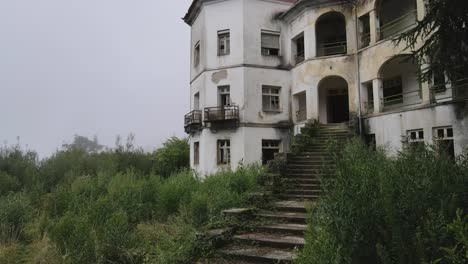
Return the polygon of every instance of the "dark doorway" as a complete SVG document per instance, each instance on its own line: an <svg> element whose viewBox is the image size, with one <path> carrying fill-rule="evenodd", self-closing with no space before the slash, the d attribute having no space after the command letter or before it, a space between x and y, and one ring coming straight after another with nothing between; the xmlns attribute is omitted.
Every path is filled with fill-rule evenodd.
<svg viewBox="0 0 468 264"><path fill-rule="evenodd" d="M328 123L340 123L344 122L349 121L349 108L348 95L346 94L343 94L339 95L329 95L328 98L327 102L328 108L327 106L328 118Z"/></svg>

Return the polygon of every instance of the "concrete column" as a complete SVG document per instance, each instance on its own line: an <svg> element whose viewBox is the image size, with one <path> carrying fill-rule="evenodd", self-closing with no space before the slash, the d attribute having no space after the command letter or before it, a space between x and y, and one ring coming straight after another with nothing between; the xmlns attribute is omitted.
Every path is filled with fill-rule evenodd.
<svg viewBox="0 0 468 264"><path fill-rule="evenodd" d="M423 19L426 13L424 0L418 0L416 1L417 9L417 18L420 22Z"/></svg>
<svg viewBox="0 0 468 264"><path fill-rule="evenodd" d="M305 59L313 58L317 56L316 47L316 37L315 26L310 26L305 29L304 33L305 55Z"/></svg>
<svg viewBox="0 0 468 264"><path fill-rule="evenodd" d="M375 9L371 11L370 11L369 15L370 23L370 43L371 45L375 43L379 40L378 33L378 29L379 25L377 15L377 13Z"/></svg>
<svg viewBox="0 0 468 264"><path fill-rule="evenodd" d="M306 93L307 99L307 118L308 120L312 119L319 120L319 98L318 87L313 87Z"/></svg>
<svg viewBox="0 0 468 264"><path fill-rule="evenodd" d="M422 83L421 82L422 96L421 94L422 99L422 103L423 105L432 103L431 102L431 95L430 86L428 82L427 81Z"/></svg>
<svg viewBox="0 0 468 264"><path fill-rule="evenodd" d="M373 91L374 109L374 113L379 113L383 112L383 103L381 100L383 97L383 86L382 79L375 79L372 81Z"/></svg>

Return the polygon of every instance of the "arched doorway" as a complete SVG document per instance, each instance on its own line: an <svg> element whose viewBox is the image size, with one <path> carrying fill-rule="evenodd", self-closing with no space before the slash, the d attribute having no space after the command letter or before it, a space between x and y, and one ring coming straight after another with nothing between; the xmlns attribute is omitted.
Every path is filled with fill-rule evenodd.
<svg viewBox="0 0 468 264"><path fill-rule="evenodd" d="M319 17L316 23L316 32L317 56L325 56L341 54L346 54L347 52L346 27L346 23L344 15L338 12L329 12Z"/></svg>
<svg viewBox="0 0 468 264"><path fill-rule="evenodd" d="M318 86L319 96L319 121L322 123L340 123L344 122L349 121L349 106L348 85L345 79L341 77L337 76L331 76L325 78L321 80Z"/></svg>

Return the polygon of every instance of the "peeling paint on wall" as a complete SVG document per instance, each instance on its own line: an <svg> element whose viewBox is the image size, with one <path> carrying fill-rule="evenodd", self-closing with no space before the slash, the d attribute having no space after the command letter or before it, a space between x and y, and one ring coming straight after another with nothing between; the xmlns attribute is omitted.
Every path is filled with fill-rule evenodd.
<svg viewBox="0 0 468 264"><path fill-rule="evenodd" d="M226 79L228 77L228 73L227 70L222 70L217 72L216 72L212 74L212 80L214 83L218 83L222 80Z"/></svg>

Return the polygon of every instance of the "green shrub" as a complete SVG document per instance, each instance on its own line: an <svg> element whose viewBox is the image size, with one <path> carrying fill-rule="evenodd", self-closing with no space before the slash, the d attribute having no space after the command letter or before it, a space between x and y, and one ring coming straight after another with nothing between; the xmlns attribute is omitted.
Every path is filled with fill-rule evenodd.
<svg viewBox="0 0 468 264"><path fill-rule="evenodd" d="M8 243L26 240L25 233L25 228L28 223L32 220L33 214L33 209L28 198L22 193L18 193L14 194L10 194L2 197L0 197L0 244L4 243Z"/></svg>
<svg viewBox="0 0 468 264"><path fill-rule="evenodd" d="M69 213L66 214L53 223L50 229L50 236L57 246L61 254L72 263L97 263L97 257L95 249L96 247L96 239L91 225L87 219L86 215L80 215Z"/></svg>
<svg viewBox="0 0 468 264"><path fill-rule="evenodd" d="M322 179L325 192L316 207L312 210L306 246L297 263L383 263L429 263L442 255L440 247L453 238L446 229L448 225L454 217L457 208L467 208L462 194L468 187L468 168L461 164L465 163L454 164L451 160L440 157L429 148L417 151L405 150L396 157L388 157L383 149L375 151L370 150L358 139L345 146L336 157L337 166L335 173Z"/></svg>
<svg viewBox="0 0 468 264"><path fill-rule="evenodd" d="M155 156L156 172L159 175L166 177L181 170L188 169L190 166L190 147L188 143L188 139L181 139L173 137L163 143L163 147L157 150L154 155Z"/></svg>
<svg viewBox="0 0 468 264"><path fill-rule="evenodd" d="M19 183L18 179L10 175L6 172L0 171L0 196L1 196L10 192L15 192L19 191L20 187L20 183Z"/></svg>
<svg viewBox="0 0 468 264"><path fill-rule="evenodd" d="M192 193L196 191L199 187L199 183L193 176L190 171L185 171L172 176L163 181L160 187L159 191L158 210L157 214L161 220L165 220L171 215L175 214L179 210L181 203L189 203Z"/></svg>

